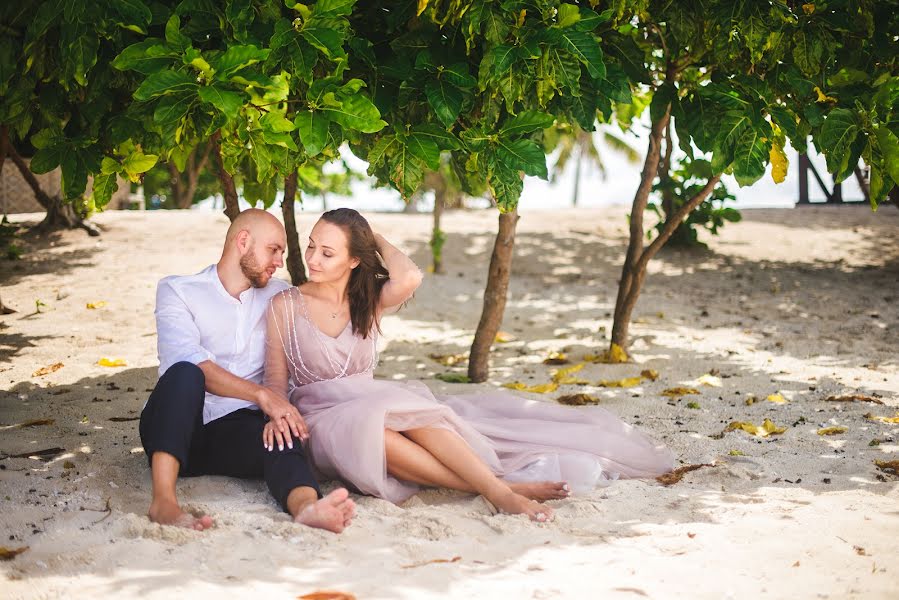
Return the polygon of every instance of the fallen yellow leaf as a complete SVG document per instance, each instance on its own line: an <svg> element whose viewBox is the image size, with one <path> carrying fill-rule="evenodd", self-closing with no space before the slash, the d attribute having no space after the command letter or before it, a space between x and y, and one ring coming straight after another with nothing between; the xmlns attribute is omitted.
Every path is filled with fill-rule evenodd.
<svg viewBox="0 0 899 600"><path fill-rule="evenodd" d="M886 417L874 415L870 413L864 414L865 418L872 421L876 421L886 423L899 424L899 412L897 412L895 417Z"/></svg>
<svg viewBox="0 0 899 600"><path fill-rule="evenodd" d="M847 432L847 427L834 426L832 427L822 428L817 430L817 435L822 436L828 436L840 434Z"/></svg>
<svg viewBox="0 0 899 600"><path fill-rule="evenodd" d="M751 394L749 395L748 395L744 403L748 406L752 405L757 402L757 397Z"/></svg>
<svg viewBox="0 0 899 600"><path fill-rule="evenodd" d="M564 395L557 398L556 401L561 404L566 405L578 406L599 404L599 399L591 395L583 393L578 393L576 394Z"/></svg>
<svg viewBox="0 0 899 600"><path fill-rule="evenodd" d="M120 367L127 366L127 363L125 359L117 358L109 358L103 357L98 360L97 365L101 366L110 367Z"/></svg>
<svg viewBox="0 0 899 600"><path fill-rule="evenodd" d="M86 306L87 309L99 309L104 307L108 304L107 303L106 301L96 301L98 302L87 303Z"/></svg>
<svg viewBox="0 0 899 600"><path fill-rule="evenodd" d="M714 464L693 464L676 468L674 471L657 477L656 480L666 486L672 485L680 481L686 473L705 467L714 467Z"/></svg>
<svg viewBox="0 0 899 600"><path fill-rule="evenodd" d="M710 374L704 374L697 379L697 384L712 387L721 387L722 383L720 378Z"/></svg>
<svg viewBox="0 0 899 600"><path fill-rule="evenodd" d="M882 470L886 471L890 471L894 474L899 475L899 460L886 461L876 460L874 462L877 467Z"/></svg>
<svg viewBox="0 0 899 600"><path fill-rule="evenodd" d="M512 335L506 332L500 331L495 335L494 341L496 343L507 343L515 340L516 338Z"/></svg>
<svg viewBox="0 0 899 600"><path fill-rule="evenodd" d="M445 366L453 366L465 362L468 358L467 354L439 354L434 353L427 355L433 360Z"/></svg>
<svg viewBox="0 0 899 600"><path fill-rule="evenodd" d="M680 387L672 387L674 388L669 388L662 391L661 395L669 397L677 397L694 394L698 395L700 392L694 388Z"/></svg>
<svg viewBox="0 0 899 600"><path fill-rule="evenodd" d="M758 426L750 422L732 422L725 428L725 432L729 431L742 430L754 435L765 437L772 434L780 434L786 431L786 427L777 427L770 419L765 419L762 425Z"/></svg>
<svg viewBox="0 0 899 600"><path fill-rule="evenodd" d="M785 399L781 393L777 393L766 396L767 401L778 404L784 404L789 402Z"/></svg>
<svg viewBox="0 0 899 600"><path fill-rule="evenodd" d="M571 375L583 369L586 364L582 362L565 368L554 371L551 378L553 382L562 385L585 385L590 383L589 381L584 379L573 377Z"/></svg>
<svg viewBox="0 0 899 600"><path fill-rule="evenodd" d="M629 358L625 350L618 344L612 343L609 349L597 355L589 354L584 357L585 361L594 363L613 364L626 363L629 359Z"/></svg>
<svg viewBox="0 0 899 600"><path fill-rule="evenodd" d="M651 369L647 369L642 371L641 371L640 375L643 377L652 381L656 381L659 377L658 371Z"/></svg>
<svg viewBox="0 0 899 600"><path fill-rule="evenodd" d="M734 450L730 450L727 455L734 456L745 456L745 455L742 451L735 449Z"/></svg>
<svg viewBox="0 0 899 600"><path fill-rule="evenodd" d="M625 378L617 380L599 380L598 385L602 387L617 388L626 388L633 387L640 384L643 378L638 376L638 377Z"/></svg>
<svg viewBox="0 0 899 600"><path fill-rule="evenodd" d="M46 375L54 372L64 367L64 363L58 362L53 364L39 369L33 372L31 376L34 377L38 377Z"/></svg>
<svg viewBox="0 0 899 600"><path fill-rule="evenodd" d="M558 389L558 383L553 382L544 384L540 384L529 386L527 384L519 382L504 383L502 387L519 391L523 391L537 393L546 393L554 391Z"/></svg>

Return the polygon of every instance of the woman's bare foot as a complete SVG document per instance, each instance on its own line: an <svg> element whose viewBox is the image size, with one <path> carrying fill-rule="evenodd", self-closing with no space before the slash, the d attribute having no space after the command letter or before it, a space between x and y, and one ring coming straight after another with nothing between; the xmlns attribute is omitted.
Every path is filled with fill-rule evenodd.
<svg viewBox="0 0 899 600"><path fill-rule="evenodd" d="M333 491L323 498L305 507L297 515L294 521L311 527L323 529L337 533L341 533L351 522L355 514L355 503L349 497L348 491L342 487Z"/></svg>
<svg viewBox="0 0 899 600"><path fill-rule="evenodd" d="M532 521L541 522L547 522L552 520L553 516L553 512L551 508L535 501L531 500L520 494L511 490L494 498L488 498L499 510L511 514L526 514Z"/></svg>
<svg viewBox="0 0 899 600"><path fill-rule="evenodd" d="M148 512L148 516L151 521L159 524L176 526L201 531L211 528L214 523L211 517L204 515L195 516L182 510L175 500L154 499L152 502Z"/></svg>
<svg viewBox="0 0 899 600"><path fill-rule="evenodd" d="M564 482L556 482L545 481L541 482L507 482L507 486L515 492L529 499L541 502L566 498L570 496L570 488L568 484Z"/></svg>

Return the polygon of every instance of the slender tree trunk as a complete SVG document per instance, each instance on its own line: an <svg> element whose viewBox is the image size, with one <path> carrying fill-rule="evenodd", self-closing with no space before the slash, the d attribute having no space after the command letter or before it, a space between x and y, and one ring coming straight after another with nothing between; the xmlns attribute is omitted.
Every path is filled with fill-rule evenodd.
<svg viewBox="0 0 899 600"><path fill-rule="evenodd" d="M2 175L2 172L8 152L9 141L8 138L8 129L6 125L2 125L0 128L0 175Z"/></svg>
<svg viewBox="0 0 899 600"><path fill-rule="evenodd" d="M482 313L470 352L468 375L472 382L482 382L487 380L489 352L501 324L506 303L511 270L516 225L519 217L517 210L507 213L500 213L498 230L489 268Z"/></svg>
<svg viewBox="0 0 899 600"><path fill-rule="evenodd" d="M889 192L888 196L894 205L899 209L899 186L894 186Z"/></svg>
<svg viewBox="0 0 899 600"><path fill-rule="evenodd" d="M630 219L630 231L628 248L623 266L615 307L611 342L625 348L627 344L628 329L630 318L642 281L637 281L636 265L643 251L644 232L643 227L643 218L653 181L657 175L660 157L662 134L670 118L670 104L665 113L652 127L640 183L634 197ZM638 289L637 294L631 292L635 285Z"/></svg>
<svg viewBox="0 0 899 600"><path fill-rule="evenodd" d="M10 144L8 148L9 155L32 190L38 202L46 211L45 218L36 226L35 230L40 233L61 229L83 228L90 236L99 236L100 232L95 226L85 221L78 215L70 204L63 203L59 197L51 197L44 192L36 178L14 147Z"/></svg>
<svg viewBox="0 0 899 600"><path fill-rule="evenodd" d="M0 299L0 315L12 314L13 313L17 312L16 310L10 307L3 304L2 299Z"/></svg>
<svg viewBox="0 0 899 600"><path fill-rule="evenodd" d="M431 249L432 257L432 272L436 274L443 274L442 259L442 248L445 241L445 235L440 227L441 219L446 202L447 188L445 179L438 171L433 179L434 199L432 236L429 245Z"/></svg>
<svg viewBox="0 0 899 600"><path fill-rule="evenodd" d="M297 173L294 171L285 178L284 195L282 202L282 213L287 236L287 253L286 264L291 277L291 282L297 286L307 281L307 275L302 260L298 233L295 216L295 199L298 192L297 187Z"/></svg>
<svg viewBox="0 0 899 600"><path fill-rule="evenodd" d="M214 134L210 140L210 144L214 144L214 157L218 173L218 177L221 182L225 206L224 213L232 222L239 215L240 211L237 192L232 175L225 170L221 154L221 146L220 144L221 132L219 131Z"/></svg>
<svg viewBox="0 0 899 600"><path fill-rule="evenodd" d="M323 212L328 212L327 193L323 190L321 194L322 200L322 208Z"/></svg>
<svg viewBox="0 0 899 600"><path fill-rule="evenodd" d="M178 209L183 209L190 206L184 206L185 202L185 187L180 173L176 165L170 161L167 165L171 180L173 199L173 205Z"/></svg>
<svg viewBox="0 0 899 600"><path fill-rule="evenodd" d="M575 178L572 196L572 206L576 207L578 202L583 160L584 158L584 150L581 145L579 140L576 141L577 149L577 157L575 165Z"/></svg>
<svg viewBox="0 0 899 600"><path fill-rule="evenodd" d="M189 155L184 174L180 173L174 163L169 162L169 169L173 182L173 190L175 194L175 207L179 209L188 209L193 205L200 176L205 168L211 153L213 143L207 142L198 163L197 160L198 145Z"/></svg>
<svg viewBox="0 0 899 600"><path fill-rule="evenodd" d="M670 175L673 146L671 136L671 124L670 118L665 130L665 142L666 148L665 153L660 165L658 174L662 185L662 207L666 222L671 218L674 212L674 195L670 185L671 181Z"/></svg>

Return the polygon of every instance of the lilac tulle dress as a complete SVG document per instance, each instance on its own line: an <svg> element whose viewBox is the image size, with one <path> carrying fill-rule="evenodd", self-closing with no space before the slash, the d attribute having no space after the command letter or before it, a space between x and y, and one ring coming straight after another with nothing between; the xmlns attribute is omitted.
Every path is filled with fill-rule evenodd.
<svg viewBox="0 0 899 600"><path fill-rule="evenodd" d="M275 295L268 313L265 385L287 396L303 416L310 432L308 445L314 465L324 477L338 479L357 491L399 503L421 490L421 486L391 477L386 467L384 429L401 430L438 426L458 433L495 474L509 481L567 481L576 494L618 478L653 477L673 470L673 453L601 407L569 407L523 398L505 391L436 397L424 383L377 380L372 375L377 364L376 335L365 339L353 334L350 323L335 339L323 333L309 318L303 294L295 287Z"/></svg>

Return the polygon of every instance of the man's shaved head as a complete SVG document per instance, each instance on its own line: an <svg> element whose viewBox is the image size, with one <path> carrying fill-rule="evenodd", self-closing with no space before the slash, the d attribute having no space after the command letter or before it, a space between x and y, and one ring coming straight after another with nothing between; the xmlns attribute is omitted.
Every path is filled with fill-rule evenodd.
<svg viewBox="0 0 899 600"><path fill-rule="evenodd" d="M239 213L230 226L226 235L226 246L231 245L240 231L247 230L255 240L266 233L272 233L274 229L278 231L283 235L284 231L282 225L275 216L263 210L254 208L250 208Z"/></svg>

